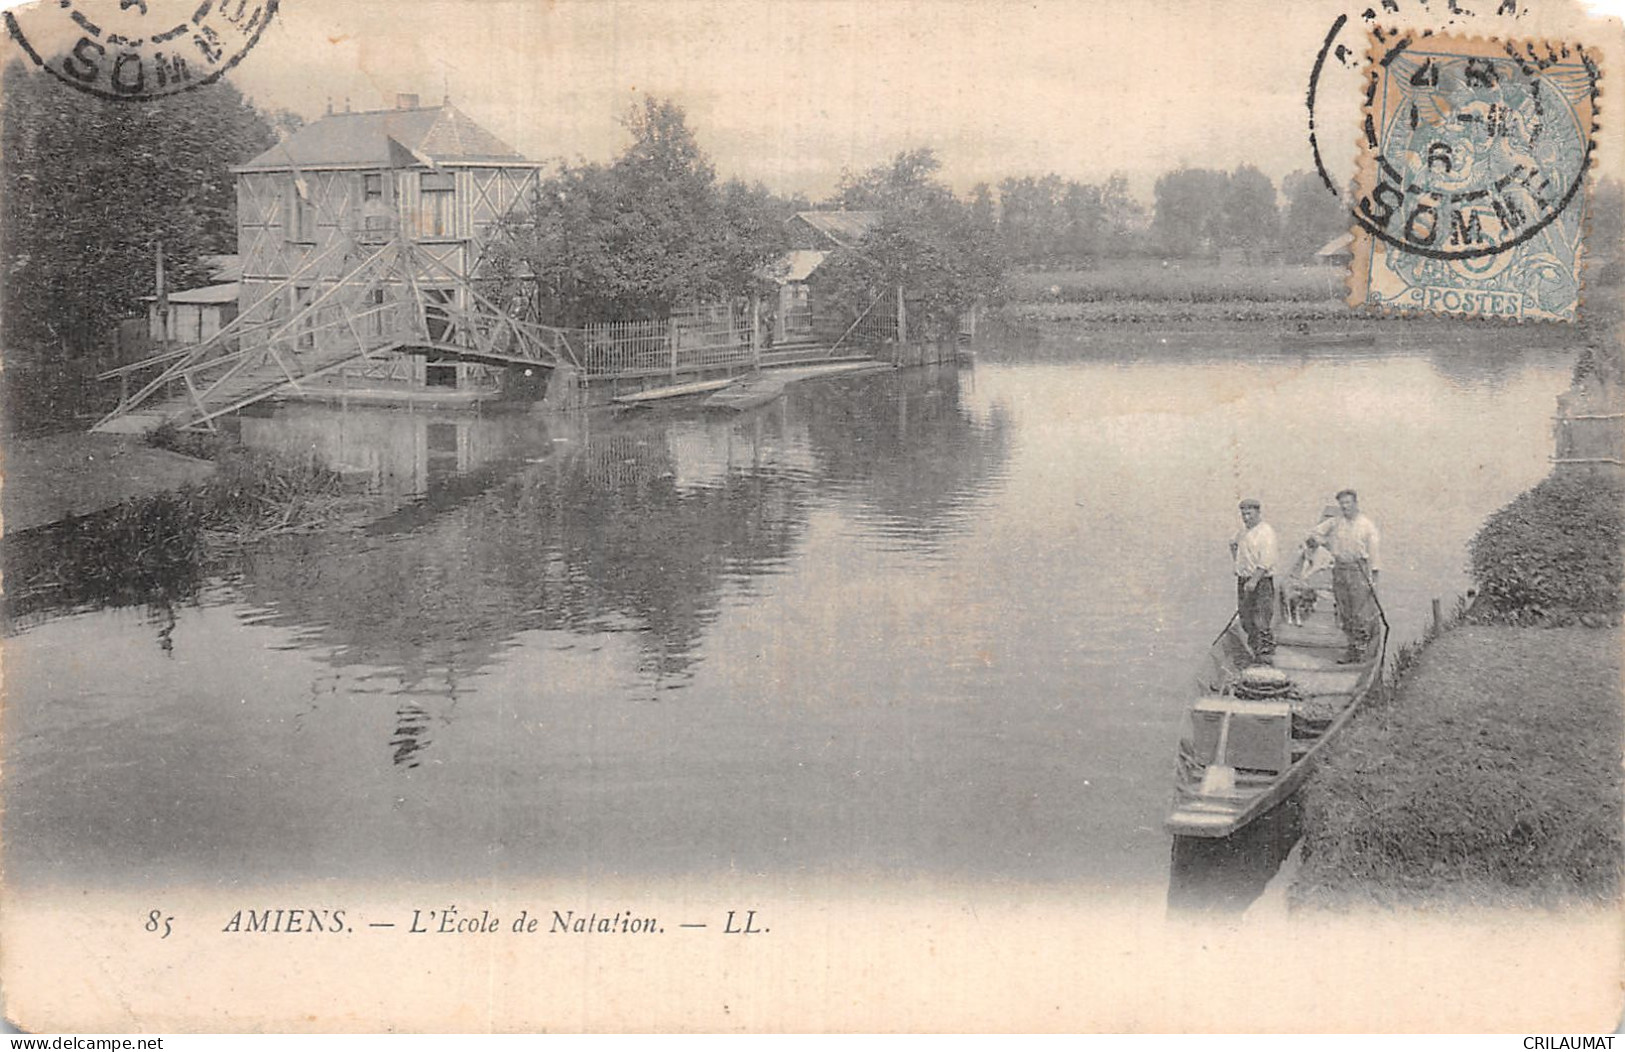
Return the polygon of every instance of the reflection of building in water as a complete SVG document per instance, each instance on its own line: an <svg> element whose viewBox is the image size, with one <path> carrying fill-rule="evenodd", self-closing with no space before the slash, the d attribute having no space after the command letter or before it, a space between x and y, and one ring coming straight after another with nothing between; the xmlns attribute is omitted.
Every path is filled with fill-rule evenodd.
<svg viewBox="0 0 1625 1052"><path fill-rule="evenodd" d="M726 591L786 563L806 521L806 476L750 466L770 462L757 448L756 424L743 425L734 438L715 440L739 467L707 474L713 484L679 490L666 422L638 420L550 448L551 454L499 478L474 474L441 487L455 500L426 499L375 524L359 547L354 536L319 535L286 539L244 564L244 599L270 611L269 622L298 626L308 637L327 644L333 664L378 669L413 699L391 737L390 752L404 763L419 759L431 744L425 728L447 715L440 685L494 665L515 636L536 630L627 634L636 641L641 673L657 686L679 684L687 677L703 632L720 611Z"/></svg>
<svg viewBox="0 0 1625 1052"><path fill-rule="evenodd" d="M808 447L806 421L789 415L785 401L781 400L760 411L747 414L729 426L698 420L674 421L667 431L667 445L671 456L676 487L681 490L718 484L729 472L767 470L783 472L811 472L817 464Z"/></svg>
<svg viewBox="0 0 1625 1052"><path fill-rule="evenodd" d="M252 444L319 454L333 463L363 469L383 492L422 494L363 530L282 537L257 548L240 563L242 601L265 613L256 619L297 629L306 648L345 673L352 696L398 706L388 742L389 755L408 765L432 750L431 727L450 718L455 683L498 665L517 637L539 630L594 636L620 635L636 646L639 678L656 689L680 686L691 676L705 633L727 603L745 601L757 578L782 571L796 553L815 501L862 519L907 525L895 531L905 543L926 547L1000 474L1007 444L1001 420L978 424L958 406L954 376L946 371L934 383L924 373L882 383L812 387L760 412L707 420L647 417L581 420L570 434L552 434L539 417L518 414L483 418L411 412L286 405L271 417L244 420L242 437Z"/></svg>
<svg viewBox="0 0 1625 1052"><path fill-rule="evenodd" d="M515 453L515 429L511 419L404 408L340 408L318 405L286 404L267 415L245 415L241 421L241 440L248 446L306 456L312 454L349 477L363 479L369 493L394 497L408 497L428 493L433 484L470 472L487 463Z"/></svg>

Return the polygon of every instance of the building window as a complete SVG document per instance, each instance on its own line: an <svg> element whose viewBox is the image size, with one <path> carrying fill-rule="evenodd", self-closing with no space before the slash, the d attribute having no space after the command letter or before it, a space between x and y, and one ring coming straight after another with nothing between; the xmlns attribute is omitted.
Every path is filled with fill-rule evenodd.
<svg viewBox="0 0 1625 1052"><path fill-rule="evenodd" d="M314 311L297 320L297 349L302 350L314 349ZM312 289L307 286L297 286L295 290L294 313L302 312L312 301Z"/></svg>
<svg viewBox="0 0 1625 1052"><path fill-rule="evenodd" d="M385 176L381 173L363 173L362 178L362 240L367 243L378 243L385 239L393 228L391 216L385 202Z"/></svg>
<svg viewBox="0 0 1625 1052"><path fill-rule="evenodd" d="M297 179L289 186L285 200L285 212L284 219L287 239L299 243L315 243L315 206L309 198L308 189L301 190L302 180Z"/></svg>
<svg viewBox="0 0 1625 1052"><path fill-rule="evenodd" d="M385 331L385 322L387 295L385 288L379 287L370 290L364 304L364 308L367 313L365 328L369 336L378 337L383 335Z"/></svg>
<svg viewBox="0 0 1625 1052"><path fill-rule="evenodd" d="M447 237L452 235L454 187L452 172L423 172L420 178L420 211L419 234L428 237Z"/></svg>

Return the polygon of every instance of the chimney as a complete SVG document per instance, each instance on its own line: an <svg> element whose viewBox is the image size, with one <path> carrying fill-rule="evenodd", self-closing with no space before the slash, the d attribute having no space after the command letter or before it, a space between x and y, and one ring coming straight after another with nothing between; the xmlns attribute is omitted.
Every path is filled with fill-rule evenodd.
<svg viewBox="0 0 1625 1052"><path fill-rule="evenodd" d="M419 107L419 96L414 93L397 93L396 98L395 109L414 109Z"/></svg>

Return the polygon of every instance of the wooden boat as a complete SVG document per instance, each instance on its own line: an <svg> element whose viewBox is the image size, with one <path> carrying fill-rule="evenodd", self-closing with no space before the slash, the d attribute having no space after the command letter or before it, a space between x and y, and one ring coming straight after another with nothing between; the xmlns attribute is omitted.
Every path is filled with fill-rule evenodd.
<svg viewBox="0 0 1625 1052"><path fill-rule="evenodd" d="M737 376L720 379L690 382L647 389L630 394L617 396L612 399L612 403L619 406L644 406L672 399L685 398L719 391L737 382Z"/></svg>
<svg viewBox="0 0 1625 1052"><path fill-rule="evenodd" d="M1197 681L1200 695L1192 706L1176 764L1174 805L1164 827L1176 836L1226 837L1286 800L1306 779L1320 753L1367 699L1380 690L1388 629L1379 604L1375 602L1370 640L1359 663L1338 664L1348 647L1346 635L1337 627L1330 594L1324 590L1302 626L1286 624L1278 612L1275 620L1276 650L1272 665L1255 665L1238 618L1233 617L1215 641Z"/></svg>
<svg viewBox="0 0 1625 1052"><path fill-rule="evenodd" d="M1283 332L1280 338L1281 348L1288 350L1296 350L1361 346L1373 346L1376 342L1376 335L1370 332L1348 331L1339 332Z"/></svg>

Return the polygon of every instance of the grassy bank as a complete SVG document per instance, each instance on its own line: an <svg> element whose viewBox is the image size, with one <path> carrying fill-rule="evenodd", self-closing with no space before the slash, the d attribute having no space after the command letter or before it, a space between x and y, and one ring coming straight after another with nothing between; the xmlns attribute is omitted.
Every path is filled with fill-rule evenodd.
<svg viewBox="0 0 1625 1052"><path fill-rule="evenodd" d="M1625 745L1625 723L1621 711L1620 633L1579 627L1534 629L1468 623L1446 633L1426 649L1391 701L1362 714L1336 742L1303 793L1303 864L1289 895L1294 904L1319 907L1384 906L1548 906L1612 900L1619 892L1622 814L1621 750Z"/></svg>
<svg viewBox="0 0 1625 1052"><path fill-rule="evenodd" d="M1303 792L1303 864L1290 893L1300 905L1548 906L1617 900L1624 857L1621 755L1625 747L1625 713L1621 713L1621 588L1625 581L1621 520L1625 483L1608 476L1558 472L1490 516L1469 547L1479 598L1460 624L1424 647L1401 650L1397 693L1362 712L1336 742Z"/></svg>
<svg viewBox="0 0 1625 1052"><path fill-rule="evenodd" d="M1403 341L1471 338L1474 342L1502 346L1573 346L1576 338L1608 329L1608 303L1618 296L1620 277L1616 267L1587 267L1587 313L1582 326L1501 325L1444 316L1385 316L1354 310L1345 303L1347 273L1343 267L1315 265L1207 265L1180 261L1124 260L1104 262L1092 269L1013 272L1006 277L1007 298L996 313L997 321L1012 331L1029 333L1039 338L1095 331L1142 332L1197 331L1219 334L1267 329L1282 333L1367 332L1388 340Z"/></svg>
<svg viewBox="0 0 1625 1052"><path fill-rule="evenodd" d="M128 500L107 509L8 535L3 549L4 615L13 619L56 609L172 602L191 597L215 560L229 548L276 534L313 529L338 522L350 506L338 474L314 460L238 448L219 451L214 473L204 482Z"/></svg>

